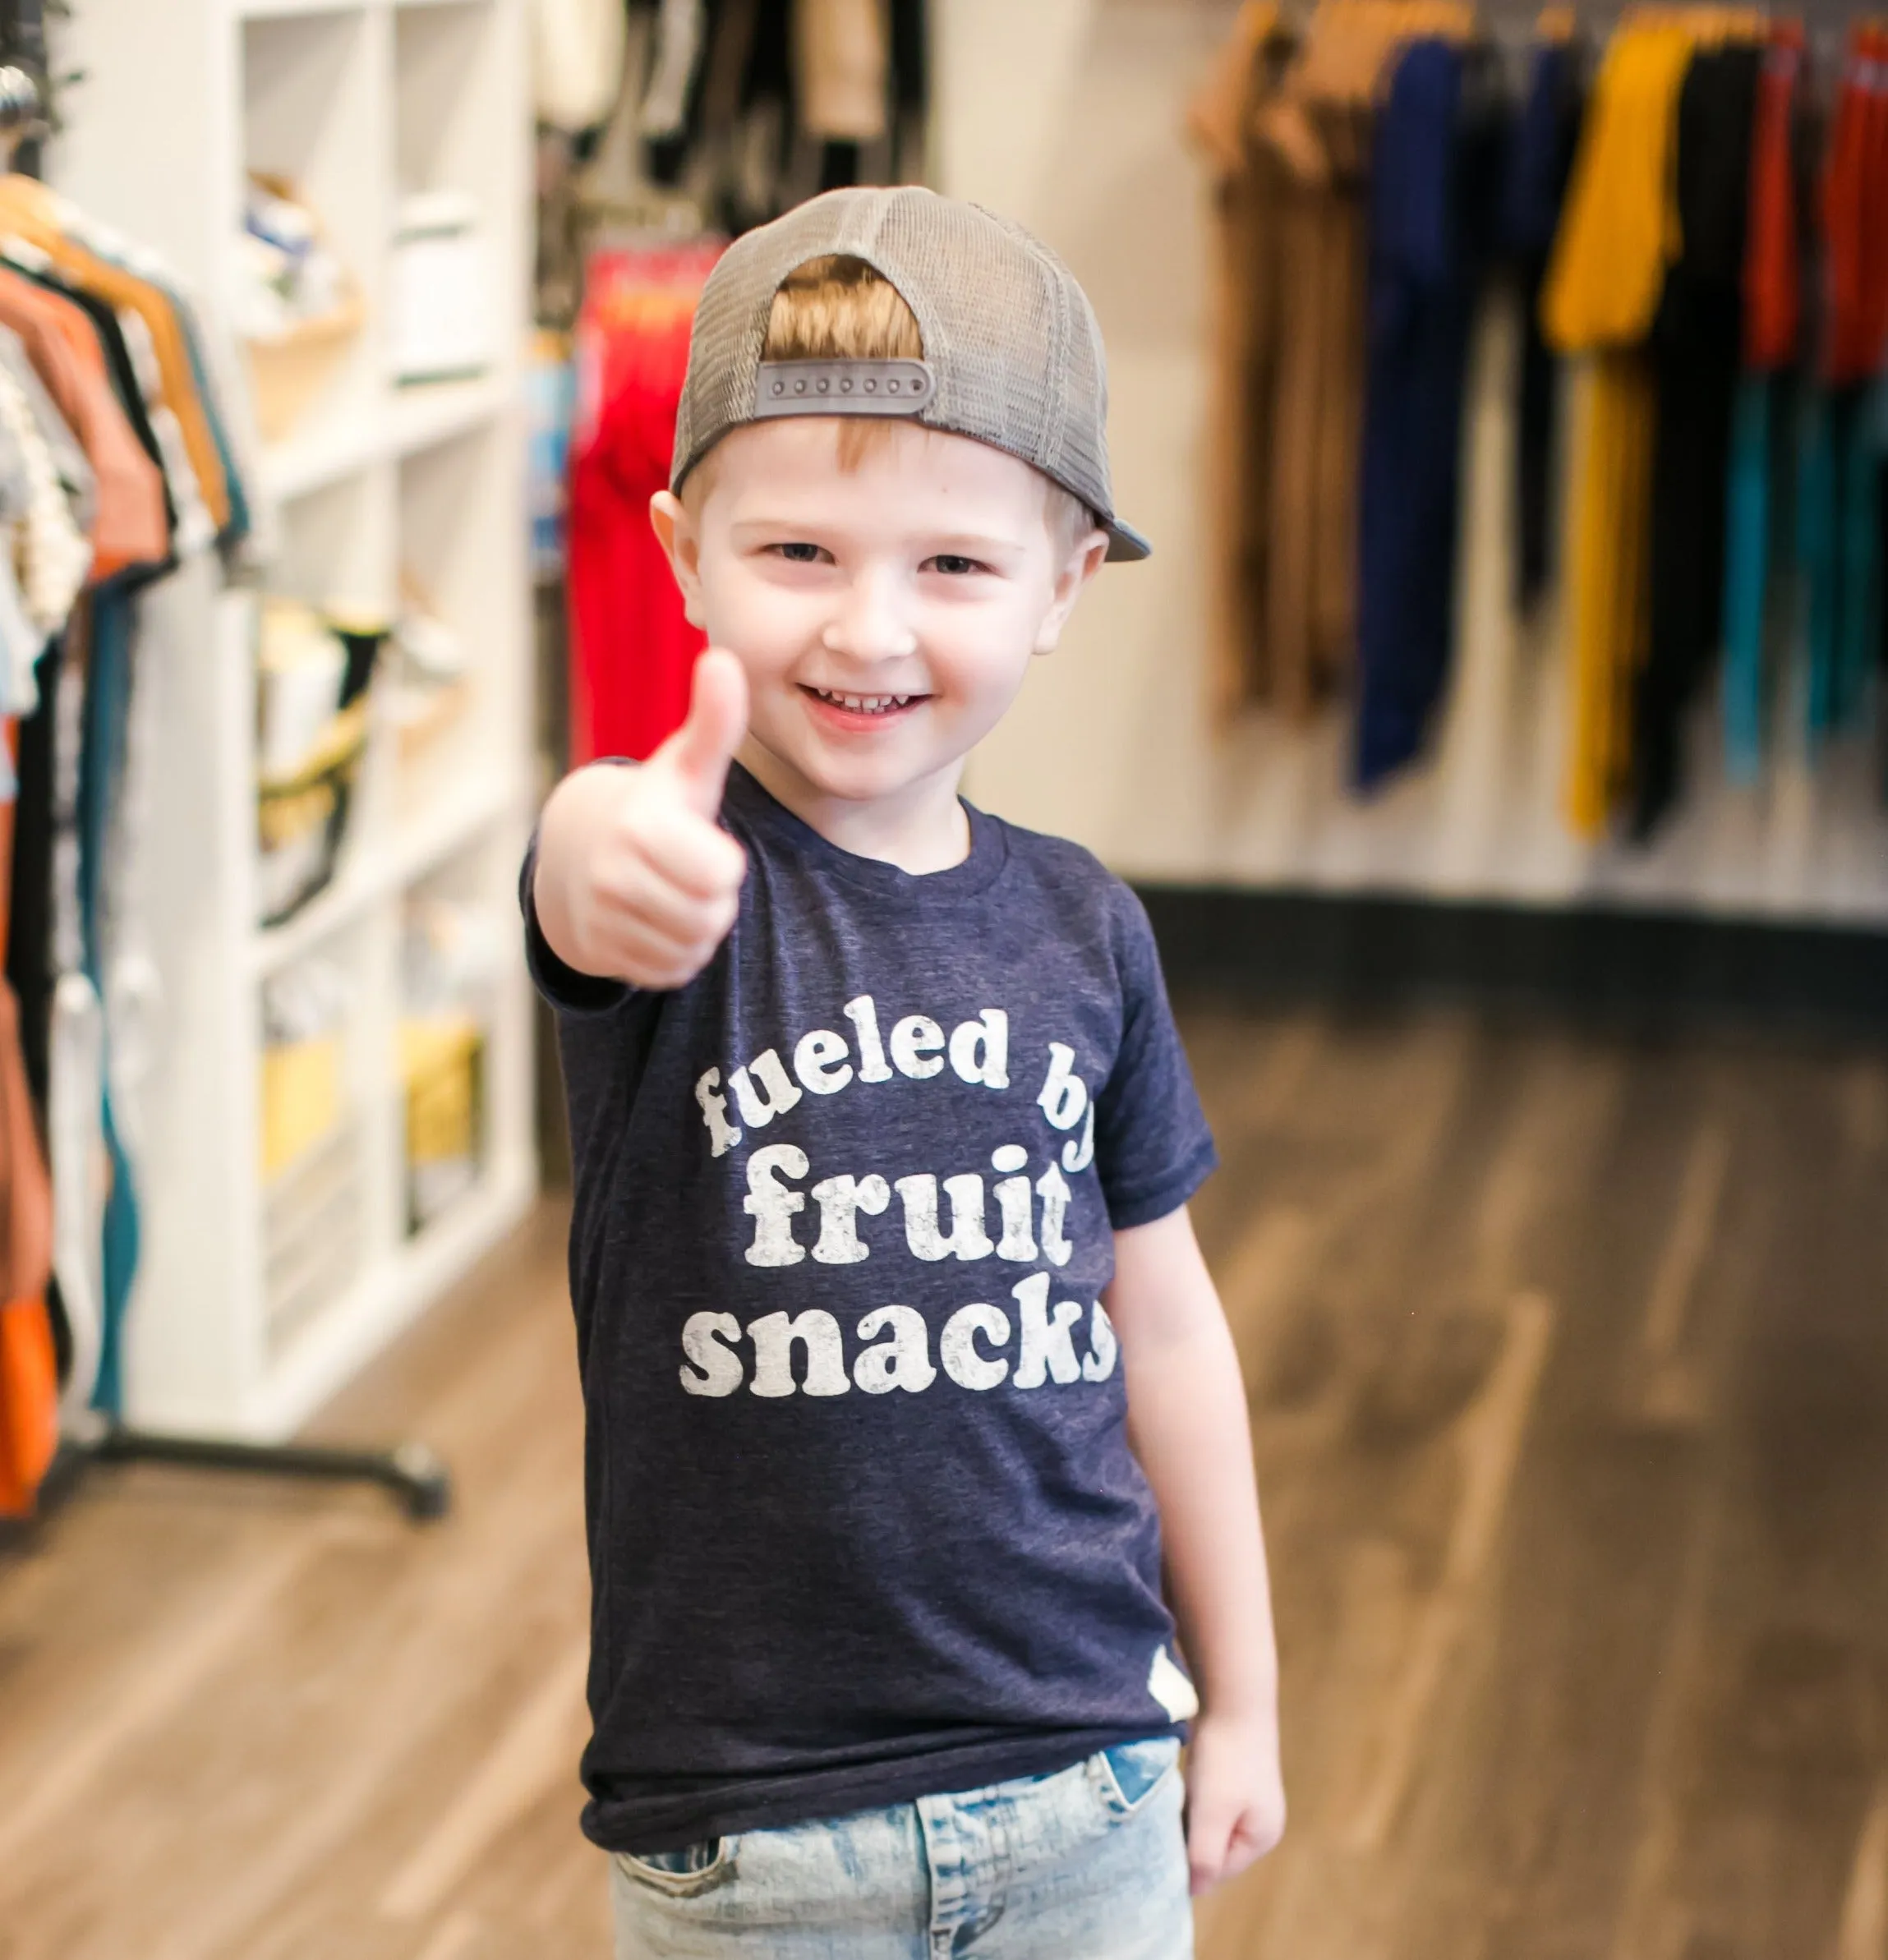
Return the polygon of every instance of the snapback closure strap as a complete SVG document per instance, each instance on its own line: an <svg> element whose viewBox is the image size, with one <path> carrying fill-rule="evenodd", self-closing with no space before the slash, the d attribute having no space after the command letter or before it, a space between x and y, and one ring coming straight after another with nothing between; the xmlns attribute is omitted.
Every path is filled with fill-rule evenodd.
<svg viewBox="0 0 1888 1960"><path fill-rule="evenodd" d="M931 403L936 393L936 380L929 365L922 360L829 359L764 362L758 369L753 416L754 420L799 415L859 414L877 416L915 416Z"/></svg>

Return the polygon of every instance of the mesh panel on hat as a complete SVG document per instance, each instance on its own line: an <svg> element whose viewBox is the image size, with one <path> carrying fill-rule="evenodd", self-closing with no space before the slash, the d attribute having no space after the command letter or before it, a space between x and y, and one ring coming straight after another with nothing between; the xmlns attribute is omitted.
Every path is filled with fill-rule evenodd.
<svg viewBox="0 0 1888 1960"><path fill-rule="evenodd" d="M942 205L938 210L910 209L891 213L880 242L879 264L902 293L922 288L940 328L938 351L928 356L938 375L939 389L925 420L992 444L1039 467L1048 448L1059 309L1043 267L984 214L963 205Z"/></svg>

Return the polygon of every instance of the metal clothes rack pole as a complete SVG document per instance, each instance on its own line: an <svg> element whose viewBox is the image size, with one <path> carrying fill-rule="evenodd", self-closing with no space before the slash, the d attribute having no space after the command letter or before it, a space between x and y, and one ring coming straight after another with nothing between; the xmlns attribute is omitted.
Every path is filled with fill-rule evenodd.
<svg viewBox="0 0 1888 1960"><path fill-rule="evenodd" d="M150 1462L322 1481L374 1483L389 1489L415 1521L442 1518L451 1507L451 1482L446 1465L427 1445L411 1441L383 1450L365 1450L141 1431L103 1411L90 1411L82 1431L66 1435L40 1488L39 1512L20 1525L0 1520L0 1544L31 1527L71 1493L93 1463ZM47 132L41 78L48 74L43 0L12 0L4 7L2 49L9 58L0 67L0 168L38 175L40 141Z"/></svg>

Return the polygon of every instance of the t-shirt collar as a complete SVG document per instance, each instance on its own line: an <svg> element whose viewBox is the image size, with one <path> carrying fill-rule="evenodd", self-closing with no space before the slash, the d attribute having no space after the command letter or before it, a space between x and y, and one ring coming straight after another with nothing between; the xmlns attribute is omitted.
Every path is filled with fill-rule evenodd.
<svg viewBox="0 0 1888 1960"><path fill-rule="evenodd" d="M738 761L730 766L724 805L756 831L818 870L883 901L903 904L953 903L983 891L1003 872L1009 854L1005 826L960 797L970 829L970 851L960 863L932 873L914 874L891 863L850 853L831 843L779 801Z"/></svg>

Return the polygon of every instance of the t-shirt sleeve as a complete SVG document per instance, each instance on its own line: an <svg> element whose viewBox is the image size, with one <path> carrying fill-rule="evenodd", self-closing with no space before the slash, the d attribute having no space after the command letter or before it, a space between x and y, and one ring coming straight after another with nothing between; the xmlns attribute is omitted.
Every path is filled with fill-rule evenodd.
<svg viewBox="0 0 1888 1960"><path fill-rule="evenodd" d="M569 965L552 950L544 935L536 910L533 895L538 838L534 831L520 871L519 899L524 922L527 963L537 990L555 1009L569 1015L592 1015L609 1011L622 1003L632 991L625 982L584 973Z"/></svg>
<svg viewBox="0 0 1888 1960"><path fill-rule="evenodd" d="M1115 1065L1095 1101L1095 1162L1112 1226L1121 1231L1166 1217L1189 1200L1219 1162L1168 1001L1151 927L1139 899L1124 886L1119 889L1115 930L1123 996L1123 1033Z"/></svg>

